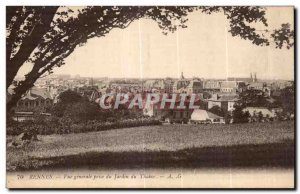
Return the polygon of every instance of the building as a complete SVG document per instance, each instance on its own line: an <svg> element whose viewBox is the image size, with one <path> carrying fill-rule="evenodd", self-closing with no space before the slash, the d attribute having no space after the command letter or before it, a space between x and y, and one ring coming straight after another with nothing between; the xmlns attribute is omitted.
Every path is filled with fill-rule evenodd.
<svg viewBox="0 0 300 194"><path fill-rule="evenodd" d="M31 121L35 120L35 116L36 117L33 112L15 112L12 117L12 119L18 122ZM49 113L40 113L40 116L47 117L51 116L51 114Z"/></svg>
<svg viewBox="0 0 300 194"><path fill-rule="evenodd" d="M34 87L32 88L26 92L26 94L22 96L22 97L17 103L15 109L17 111L31 111L35 110L44 111L45 108L49 106L52 106L53 102L53 100L48 90Z"/></svg>
<svg viewBox="0 0 300 194"><path fill-rule="evenodd" d="M185 109L172 109L164 108L166 109L161 109L156 106L152 106L154 107L149 107L144 109L143 112L144 115L148 115L149 116L154 117L160 120L169 122L170 123L186 123L188 122L193 111L193 110L187 108Z"/></svg>
<svg viewBox="0 0 300 194"><path fill-rule="evenodd" d="M142 92L142 84L138 83L111 83L109 87L113 90L114 90L118 93L124 93L129 92L138 93Z"/></svg>
<svg viewBox="0 0 300 194"><path fill-rule="evenodd" d="M257 82L257 77L255 71L254 73L250 73L250 77L229 77L228 76L227 81L236 81L248 83Z"/></svg>
<svg viewBox="0 0 300 194"><path fill-rule="evenodd" d="M203 90L207 92L214 93L219 92L221 87L221 81L219 80L206 80L205 82L204 80L203 86Z"/></svg>
<svg viewBox="0 0 300 194"><path fill-rule="evenodd" d="M189 80L184 78L183 73L181 73L181 75L180 79L175 81L173 85L173 93L181 93L185 92L185 88L190 84L190 81Z"/></svg>
<svg viewBox="0 0 300 194"><path fill-rule="evenodd" d="M180 122L178 123L184 122L185 124L189 120L192 113L194 109L189 109L189 107L190 99L187 97L184 102L184 103L186 107L184 108L178 108L179 105L181 100L179 95L178 94L175 103L174 108L171 108L171 102L167 102L163 108L161 107L162 99L162 94L159 101L153 104L145 104L143 112L143 114L152 117L154 117L161 120L166 120L171 123L176 122ZM195 100L194 105L200 106L201 109L203 105L203 101L202 98L198 95L197 95Z"/></svg>
<svg viewBox="0 0 300 194"><path fill-rule="evenodd" d="M266 87L266 83L262 82L254 82L252 83L251 83L247 86L249 90L250 89L259 90L264 91L262 90Z"/></svg>
<svg viewBox="0 0 300 194"><path fill-rule="evenodd" d="M224 95L220 96L219 94L213 94L211 98L207 100L208 102L208 110L215 106L217 106L221 108L224 112L229 112L234 110L234 106L238 99L237 97L239 96L235 95Z"/></svg>
<svg viewBox="0 0 300 194"><path fill-rule="evenodd" d="M197 109L196 111L195 109L191 115L190 123L220 123L225 124L225 120L224 118L214 114L206 110Z"/></svg>
<svg viewBox="0 0 300 194"><path fill-rule="evenodd" d="M192 80L185 89L185 93L190 94L197 94L203 92L203 82L199 80Z"/></svg>
<svg viewBox="0 0 300 194"><path fill-rule="evenodd" d="M12 118L14 121L22 122L25 121L33 121L34 119L34 113L32 112L15 112Z"/></svg>
<svg viewBox="0 0 300 194"><path fill-rule="evenodd" d="M236 81L221 81L220 84L220 92L225 93L230 93L235 94L245 91L247 88L246 84L244 83L246 82Z"/></svg>
<svg viewBox="0 0 300 194"><path fill-rule="evenodd" d="M168 78L167 77L164 81L165 86L164 91L166 93L173 93L173 89L174 81L172 79Z"/></svg>
<svg viewBox="0 0 300 194"><path fill-rule="evenodd" d="M203 81L202 81L199 79L185 79L182 72L180 79L174 82L173 87L173 92L176 93L180 93L195 94L203 92Z"/></svg>
<svg viewBox="0 0 300 194"><path fill-rule="evenodd" d="M152 79L154 80L150 79L152 80L146 80L144 84L143 83L143 87L144 91L148 91L152 92L153 90L160 91L164 91L166 87L165 88L165 83L163 79Z"/></svg>
<svg viewBox="0 0 300 194"><path fill-rule="evenodd" d="M250 83L247 87L250 91L250 89L255 90L259 90L263 92L265 94L263 95L270 96L271 96L271 87L267 86L267 83L263 82L252 82L254 83Z"/></svg>

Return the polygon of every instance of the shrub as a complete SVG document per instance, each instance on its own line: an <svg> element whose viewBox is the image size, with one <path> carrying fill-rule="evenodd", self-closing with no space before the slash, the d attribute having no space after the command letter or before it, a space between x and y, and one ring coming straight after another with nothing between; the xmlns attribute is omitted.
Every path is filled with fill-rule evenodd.
<svg viewBox="0 0 300 194"><path fill-rule="evenodd" d="M234 108L232 115L233 119L233 123L245 123L249 122L250 114L248 111L244 112L242 107L240 106L235 106L235 110Z"/></svg>

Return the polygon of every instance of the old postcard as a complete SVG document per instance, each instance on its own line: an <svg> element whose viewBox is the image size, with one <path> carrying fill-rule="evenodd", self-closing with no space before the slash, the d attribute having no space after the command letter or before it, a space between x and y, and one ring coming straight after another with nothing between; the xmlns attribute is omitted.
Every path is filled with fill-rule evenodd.
<svg viewBox="0 0 300 194"><path fill-rule="evenodd" d="M60 6L6 6L6 15L6 152L7 188L213 188L278 188L293 189L295 185L295 135L294 24L294 7L226 6L84 6L80 7Z"/></svg>

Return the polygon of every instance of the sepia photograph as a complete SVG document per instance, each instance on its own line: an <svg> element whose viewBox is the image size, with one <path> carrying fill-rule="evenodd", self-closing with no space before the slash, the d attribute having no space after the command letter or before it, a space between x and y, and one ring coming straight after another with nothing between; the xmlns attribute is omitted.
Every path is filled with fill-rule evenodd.
<svg viewBox="0 0 300 194"><path fill-rule="evenodd" d="M6 187L10 189L39 188L81 188L170 189L295 189L296 180L295 165L295 99L296 95L295 86L295 6L174 6L32 6L6 6L6 139Z"/></svg>

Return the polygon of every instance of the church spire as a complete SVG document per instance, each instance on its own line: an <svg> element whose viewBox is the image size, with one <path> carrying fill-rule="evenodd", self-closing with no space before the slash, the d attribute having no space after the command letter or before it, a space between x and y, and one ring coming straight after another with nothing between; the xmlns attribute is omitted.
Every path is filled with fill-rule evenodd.
<svg viewBox="0 0 300 194"><path fill-rule="evenodd" d="M181 75L180 79L184 79L183 72L181 72Z"/></svg>

